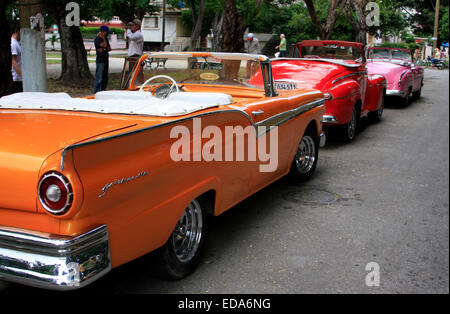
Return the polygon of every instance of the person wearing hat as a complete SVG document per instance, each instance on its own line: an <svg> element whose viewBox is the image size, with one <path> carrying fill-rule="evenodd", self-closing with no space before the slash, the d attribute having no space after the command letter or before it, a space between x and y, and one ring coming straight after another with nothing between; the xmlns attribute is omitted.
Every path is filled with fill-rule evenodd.
<svg viewBox="0 0 450 314"><path fill-rule="evenodd" d="M251 54L259 54L260 52L259 42L257 38L256 37L255 38L253 33L248 33L247 38L247 52Z"/></svg>
<svg viewBox="0 0 450 314"><path fill-rule="evenodd" d="M94 43L96 50L96 69L94 85L94 93L101 91L106 90L108 81L109 63L109 51L111 51L111 47L107 37L111 32L108 26L104 25L100 27L100 31L94 41Z"/></svg>
<svg viewBox="0 0 450 314"><path fill-rule="evenodd" d="M260 52L259 42L257 38L256 37L255 38L253 33L248 33L247 38L247 53L252 54L259 54ZM257 70L258 62L253 61L248 59L246 67L247 73L247 77L250 78Z"/></svg>
<svg viewBox="0 0 450 314"><path fill-rule="evenodd" d="M133 70L136 64L143 53L144 42L144 38L142 33L140 29L141 27L141 22L139 19L135 19L127 25L126 37L129 39L128 55L129 65L129 71ZM136 83L143 83L144 77L142 67L136 78Z"/></svg>
<svg viewBox="0 0 450 314"><path fill-rule="evenodd" d="M141 22L139 19L135 19L129 24L129 28L127 29L126 36L130 41L129 43L128 54L129 57L140 57L143 53L144 42L144 38L142 33L140 29L141 27Z"/></svg>

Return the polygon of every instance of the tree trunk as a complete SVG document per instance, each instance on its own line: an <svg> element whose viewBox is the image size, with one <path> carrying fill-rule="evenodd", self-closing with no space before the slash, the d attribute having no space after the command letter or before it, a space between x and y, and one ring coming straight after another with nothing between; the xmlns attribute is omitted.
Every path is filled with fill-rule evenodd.
<svg viewBox="0 0 450 314"><path fill-rule="evenodd" d="M22 58L22 72L23 92L47 92L47 79L45 51L44 18L42 14L43 10L43 4L42 0L19 0L20 7L21 31L20 31ZM31 20L37 24L32 26Z"/></svg>
<svg viewBox="0 0 450 314"><path fill-rule="evenodd" d="M366 44L366 36L368 29L367 22L366 24L365 8L369 0L353 0L348 2L344 12L347 20L353 27L357 32L357 36L355 40L364 44Z"/></svg>
<svg viewBox="0 0 450 314"><path fill-rule="evenodd" d="M213 36L212 41L212 50L213 52L217 52L221 50L221 45L220 47L221 40L223 21L223 13L216 13L213 20L212 27L212 32Z"/></svg>
<svg viewBox="0 0 450 314"><path fill-rule="evenodd" d="M62 57L60 81L61 79L64 85L73 86L88 86L93 84L93 78L90 72L87 59L87 55L82 36L78 26L67 26L65 19L67 11L65 9L66 5L70 0L57 1L49 0L44 0L46 12L56 21L59 31Z"/></svg>
<svg viewBox="0 0 450 314"><path fill-rule="evenodd" d="M2 73L2 78L0 81L0 97L6 95L10 89L12 84L11 63L11 34L10 23L4 18L6 15L6 7L10 1L0 1L0 16L2 17L0 20L0 73Z"/></svg>
<svg viewBox="0 0 450 314"><path fill-rule="evenodd" d="M317 15L313 2L313 0L304 0L310 15L312 21L316 26L318 30L320 39L325 40L330 39L335 24L337 19L341 13L341 11L344 7L347 1L348 0L331 0L327 18L325 26L322 23Z"/></svg>
<svg viewBox="0 0 450 314"><path fill-rule="evenodd" d="M57 18L60 37L61 49L62 55L61 74L60 78L65 85L74 86L85 86L92 85L93 78L90 72L83 40L79 27L75 26L67 26L65 22L65 16L62 15Z"/></svg>
<svg viewBox="0 0 450 314"><path fill-rule="evenodd" d="M222 0L223 10L223 22L221 36L221 51L226 52L244 52L245 48L244 41L243 37L247 26L244 22L241 16L237 10L236 4L236 0Z"/></svg>
<svg viewBox="0 0 450 314"><path fill-rule="evenodd" d="M192 7L194 25L191 36L190 41L190 47L191 51L195 51L195 49L200 47L201 33L202 28L203 24L204 14L204 8L205 0L200 0L199 5L198 14L195 13L195 7Z"/></svg>

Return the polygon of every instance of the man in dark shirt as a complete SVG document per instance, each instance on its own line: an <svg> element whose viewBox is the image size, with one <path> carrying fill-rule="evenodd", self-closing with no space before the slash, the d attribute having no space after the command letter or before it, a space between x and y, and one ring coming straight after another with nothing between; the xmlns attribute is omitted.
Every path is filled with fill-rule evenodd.
<svg viewBox="0 0 450 314"><path fill-rule="evenodd" d="M108 26L104 25L100 27L100 31L94 41L95 46L96 50L96 69L94 87L94 93L101 91L106 90L107 85L108 81L109 63L109 52L111 49L109 42L106 36L111 33Z"/></svg>

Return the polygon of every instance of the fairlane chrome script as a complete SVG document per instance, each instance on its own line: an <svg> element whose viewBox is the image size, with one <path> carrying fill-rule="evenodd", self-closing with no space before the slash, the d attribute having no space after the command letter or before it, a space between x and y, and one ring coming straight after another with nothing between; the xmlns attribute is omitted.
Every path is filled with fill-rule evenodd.
<svg viewBox="0 0 450 314"><path fill-rule="evenodd" d="M118 185L134 180L147 175L150 174L146 171L142 171L136 175L128 178L124 178L117 180L116 180L105 185L102 189L102 195L101 193L98 197L100 198L103 197L110 188L116 185Z"/></svg>

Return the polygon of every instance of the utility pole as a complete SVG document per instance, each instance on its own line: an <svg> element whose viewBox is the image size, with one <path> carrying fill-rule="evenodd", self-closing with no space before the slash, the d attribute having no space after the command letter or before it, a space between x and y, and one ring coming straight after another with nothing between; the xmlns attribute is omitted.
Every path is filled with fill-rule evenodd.
<svg viewBox="0 0 450 314"><path fill-rule="evenodd" d="M25 92L47 92L47 78L45 52L45 34L43 10L43 5L42 0L20 0L19 2L21 19L20 20L21 29L20 34L21 38L22 60L23 90Z"/></svg>
<svg viewBox="0 0 450 314"><path fill-rule="evenodd" d="M436 0L435 13L434 29L433 40L433 57L434 55L434 49L438 48L437 47L438 32L439 24L440 3L440 0Z"/></svg>
<svg viewBox="0 0 450 314"><path fill-rule="evenodd" d="M164 51L165 37L165 31L166 13L166 0L163 0L163 4L162 7L163 11L162 20L162 36L161 47L161 51Z"/></svg>

